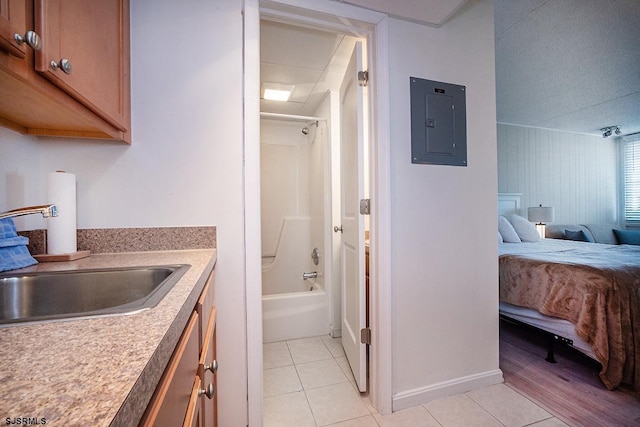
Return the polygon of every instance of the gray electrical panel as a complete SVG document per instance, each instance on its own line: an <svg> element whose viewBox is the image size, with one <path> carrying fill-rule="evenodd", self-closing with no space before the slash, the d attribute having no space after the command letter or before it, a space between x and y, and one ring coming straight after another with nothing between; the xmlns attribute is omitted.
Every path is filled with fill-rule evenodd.
<svg viewBox="0 0 640 427"><path fill-rule="evenodd" d="M411 127L411 149L412 163L421 164L432 164L462 166L467 166L466 125L466 106L465 87L458 85L410 77Z"/></svg>

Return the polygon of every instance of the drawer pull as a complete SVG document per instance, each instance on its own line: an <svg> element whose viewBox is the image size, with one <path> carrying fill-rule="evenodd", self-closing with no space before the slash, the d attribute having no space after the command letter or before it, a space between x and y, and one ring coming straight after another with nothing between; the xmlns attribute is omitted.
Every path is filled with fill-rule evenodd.
<svg viewBox="0 0 640 427"><path fill-rule="evenodd" d="M70 60L63 58L58 63L52 60L50 64L52 69L55 70L61 69L63 72L67 74L71 74L72 70L72 68Z"/></svg>
<svg viewBox="0 0 640 427"><path fill-rule="evenodd" d="M215 388L213 383L210 383L204 390L199 388L198 392L198 396L200 396L204 394L208 399L212 399L214 397L215 393Z"/></svg>
<svg viewBox="0 0 640 427"><path fill-rule="evenodd" d="M18 33L14 34L14 39L17 44L21 45L27 43L33 50L40 51L42 48L42 44L41 39L35 31L29 31L23 36Z"/></svg>
<svg viewBox="0 0 640 427"><path fill-rule="evenodd" d="M218 364L217 360L213 360L211 364L207 365L204 365L204 370L206 371L208 370L215 374L217 372L218 368Z"/></svg>

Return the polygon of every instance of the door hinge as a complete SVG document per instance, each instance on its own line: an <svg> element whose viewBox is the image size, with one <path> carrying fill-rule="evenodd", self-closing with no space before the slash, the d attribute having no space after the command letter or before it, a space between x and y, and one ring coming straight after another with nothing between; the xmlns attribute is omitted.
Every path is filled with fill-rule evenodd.
<svg viewBox="0 0 640 427"><path fill-rule="evenodd" d="M368 71L359 71L358 74L358 81L359 85L365 87L368 85L369 79Z"/></svg>
<svg viewBox="0 0 640 427"><path fill-rule="evenodd" d="M370 215L370 199L360 199L360 214L363 215Z"/></svg>
<svg viewBox="0 0 640 427"><path fill-rule="evenodd" d="M371 329L367 327L368 328L365 328L361 329L361 343L364 344L371 345Z"/></svg>

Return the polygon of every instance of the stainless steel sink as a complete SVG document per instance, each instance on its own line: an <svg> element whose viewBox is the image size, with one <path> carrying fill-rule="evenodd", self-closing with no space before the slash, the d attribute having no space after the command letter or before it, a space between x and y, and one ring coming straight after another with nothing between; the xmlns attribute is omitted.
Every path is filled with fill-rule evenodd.
<svg viewBox="0 0 640 427"><path fill-rule="evenodd" d="M157 305L188 269L190 265L165 265L121 268L29 273L0 273L0 327L18 323L49 321L82 317L128 314L151 308Z"/></svg>

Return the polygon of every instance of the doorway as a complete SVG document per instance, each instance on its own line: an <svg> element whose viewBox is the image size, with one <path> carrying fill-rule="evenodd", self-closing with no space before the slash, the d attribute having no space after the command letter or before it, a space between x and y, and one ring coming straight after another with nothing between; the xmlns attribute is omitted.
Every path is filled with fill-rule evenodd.
<svg viewBox="0 0 640 427"><path fill-rule="evenodd" d="M370 305L373 325L372 334L370 396L373 404L380 413L391 413L391 386L390 289L390 260L389 144L388 82L386 76L388 65L387 38L387 20L386 15L330 1L307 2L295 0L262 1L259 8L257 0L245 0L245 194L247 266L247 332L249 396L249 421L251 425L259 425L262 417L262 386L262 363L261 272L260 223L253 213L259 210L259 159L258 153L259 135L259 66L258 62L260 18L268 14L277 21L282 20L307 26L316 26L366 39L369 44L368 51L375 77L370 80L377 82L375 91L371 93L372 118L371 137L373 149L371 153L372 200L371 207L371 274L372 288Z"/></svg>
<svg viewBox="0 0 640 427"><path fill-rule="evenodd" d="M359 391L366 392L366 346L361 341L361 330L366 327L364 239L366 230L364 213L358 211L359 200L366 198L367 179L364 160L367 149L365 125L368 115L364 103L367 82L358 81L358 72L364 72L366 39L317 26L296 24L264 14L260 22L261 152L261 202L263 339L265 343L328 335L341 339Z"/></svg>

